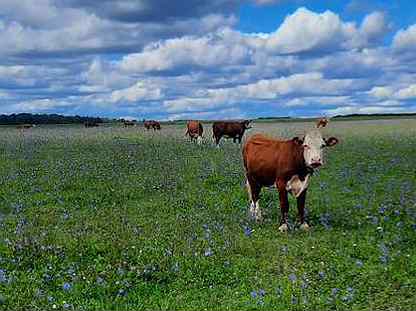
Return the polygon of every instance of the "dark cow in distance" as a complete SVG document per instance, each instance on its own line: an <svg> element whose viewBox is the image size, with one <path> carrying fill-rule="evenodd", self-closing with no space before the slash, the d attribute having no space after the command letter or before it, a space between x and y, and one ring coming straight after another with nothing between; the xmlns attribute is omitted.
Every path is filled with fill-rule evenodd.
<svg viewBox="0 0 416 311"><path fill-rule="evenodd" d="M143 122L144 126L147 130L150 130L152 128L154 130L160 130L161 128L161 126L159 122L154 120L148 120Z"/></svg>
<svg viewBox="0 0 416 311"><path fill-rule="evenodd" d="M84 123L84 125L86 128L97 127L100 125L96 122L90 121L88 121Z"/></svg>
<svg viewBox="0 0 416 311"><path fill-rule="evenodd" d="M30 124L20 124L15 127L18 129L23 130L32 128L36 125Z"/></svg>
<svg viewBox="0 0 416 311"><path fill-rule="evenodd" d="M316 126L318 129L321 128L326 127L329 122L330 121L326 118L322 118L317 121Z"/></svg>
<svg viewBox="0 0 416 311"><path fill-rule="evenodd" d="M314 130L307 133L302 140L297 137L290 140L278 140L266 137L260 134L254 135L248 139L243 148L243 159L246 173L247 183L247 188L251 202L250 207L251 215L258 221L262 220L261 212L258 201L262 187L267 186L275 185L279 193L281 216L279 231L284 232L288 230L288 212L289 208L288 197L288 191L297 199L297 205L300 224L302 230L308 230L309 226L305 221L304 210L307 190L311 176L315 169L323 165L323 148L337 145L338 139L334 137L324 139L318 130Z"/></svg>
<svg viewBox="0 0 416 311"><path fill-rule="evenodd" d="M233 142L237 142L237 139L240 144L245 131L246 130L251 128L249 125L252 120L245 120L243 121L218 121L213 123L213 136L215 140L216 145L219 146L220 139L223 137L233 138Z"/></svg>
<svg viewBox="0 0 416 311"><path fill-rule="evenodd" d="M136 121L131 120L131 121L125 120L124 122L123 120L123 125L124 127L128 127L135 126L136 125Z"/></svg>
<svg viewBox="0 0 416 311"><path fill-rule="evenodd" d="M202 143L202 139L203 129L202 124L198 121L188 121L187 124L187 130L185 134L185 136L188 135L191 139L191 141L196 140L198 144L201 144Z"/></svg>

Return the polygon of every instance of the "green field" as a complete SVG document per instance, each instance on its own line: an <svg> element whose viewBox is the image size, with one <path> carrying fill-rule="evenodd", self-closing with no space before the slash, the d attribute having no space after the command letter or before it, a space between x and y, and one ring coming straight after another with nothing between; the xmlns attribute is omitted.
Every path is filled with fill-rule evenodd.
<svg viewBox="0 0 416 311"><path fill-rule="evenodd" d="M184 139L184 125L165 125L160 132L146 132L141 128L124 128L113 126L87 129L75 126L37 127L22 133L14 128L2 127L0 134L0 309L9 310L257 310L410 310L416 305L416 120L369 120L359 121L331 122L323 134L339 137L340 143L326 152L326 165L313 177L307 200L308 217L312 230L308 232L299 231L295 223L296 207L292 198L290 211L291 231L287 234L278 233L278 195L274 189L263 189L260 205L265 213L265 221L259 225L250 220L240 146L227 140L219 150L212 145L210 126L205 126L206 141L201 147ZM262 132L281 137L299 136L314 123L258 122L247 135Z"/></svg>

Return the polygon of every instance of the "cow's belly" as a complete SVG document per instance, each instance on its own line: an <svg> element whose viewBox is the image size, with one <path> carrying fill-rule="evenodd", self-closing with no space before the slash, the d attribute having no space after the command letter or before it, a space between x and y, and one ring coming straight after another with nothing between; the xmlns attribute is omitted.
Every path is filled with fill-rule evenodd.
<svg viewBox="0 0 416 311"><path fill-rule="evenodd" d="M299 176L300 175L295 175L291 177L291 179L287 182L286 189L288 191L296 198L300 196L302 192L306 190L308 188L310 180L310 176L308 173L302 181Z"/></svg>

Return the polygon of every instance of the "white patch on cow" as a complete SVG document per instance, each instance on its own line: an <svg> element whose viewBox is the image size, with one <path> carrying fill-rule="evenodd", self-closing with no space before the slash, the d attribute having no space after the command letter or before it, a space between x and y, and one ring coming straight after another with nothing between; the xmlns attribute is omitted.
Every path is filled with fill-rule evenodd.
<svg viewBox="0 0 416 311"><path fill-rule="evenodd" d="M251 189L250 182L249 184L248 180L246 180L246 184L247 192L248 192L250 201L252 201Z"/></svg>
<svg viewBox="0 0 416 311"><path fill-rule="evenodd" d="M315 130L308 132L305 136L303 144L304 148L304 157L305 161L308 166L312 166L316 163L323 164L323 148L326 144L319 130Z"/></svg>
<svg viewBox="0 0 416 311"><path fill-rule="evenodd" d="M310 174L307 174L302 182L298 175L295 175L287 182L286 189L289 192L296 198L300 196L302 192L308 188L310 180Z"/></svg>
<svg viewBox="0 0 416 311"><path fill-rule="evenodd" d="M285 223L281 225L278 229L280 232L287 232L288 230L288 225Z"/></svg>
<svg viewBox="0 0 416 311"><path fill-rule="evenodd" d="M254 217L257 222L263 221L261 220L263 219L262 216L261 210L260 208L258 200L255 204L255 213Z"/></svg>
<svg viewBox="0 0 416 311"><path fill-rule="evenodd" d="M197 139L197 144L200 145L202 144L202 136L198 136Z"/></svg>

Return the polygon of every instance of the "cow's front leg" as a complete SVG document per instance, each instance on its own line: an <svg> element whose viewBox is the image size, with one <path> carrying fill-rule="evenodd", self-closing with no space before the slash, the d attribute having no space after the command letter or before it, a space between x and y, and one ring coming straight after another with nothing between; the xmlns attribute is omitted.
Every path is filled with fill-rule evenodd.
<svg viewBox="0 0 416 311"><path fill-rule="evenodd" d="M309 225L305 222L305 205L307 189L305 189L297 198L297 202L298 214L299 220L301 225L300 226L301 229L306 231L310 229Z"/></svg>
<svg viewBox="0 0 416 311"><path fill-rule="evenodd" d="M286 232L288 229L288 222L287 224L289 207L288 198L288 194L286 188L286 183L284 180L280 179L275 183L279 192L279 196L281 213L281 219L279 229L280 232Z"/></svg>

